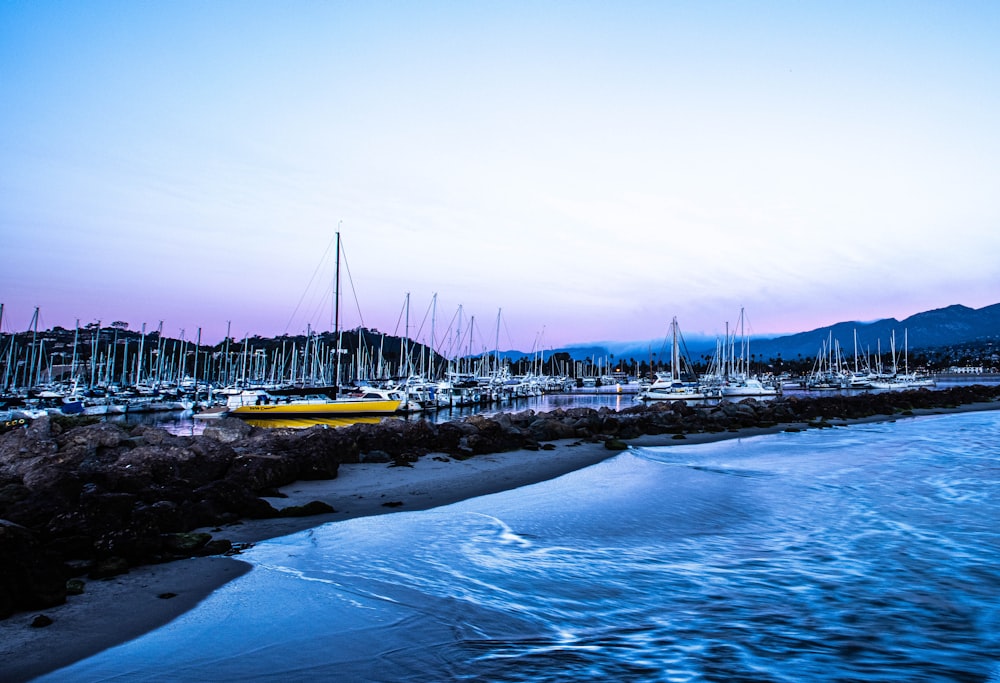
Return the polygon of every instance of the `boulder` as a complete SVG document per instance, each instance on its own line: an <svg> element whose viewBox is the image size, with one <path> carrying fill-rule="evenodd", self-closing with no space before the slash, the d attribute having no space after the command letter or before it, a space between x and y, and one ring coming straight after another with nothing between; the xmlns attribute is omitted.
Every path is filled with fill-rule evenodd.
<svg viewBox="0 0 1000 683"><path fill-rule="evenodd" d="M51 607L65 602L67 577L60 559L47 553L30 530L7 520L0 519L0 619L6 618L16 611Z"/></svg>
<svg viewBox="0 0 1000 683"><path fill-rule="evenodd" d="M226 417L210 422L204 429L202 435L223 443L231 443L246 438L251 434L252 428L249 424L238 418L231 418Z"/></svg>

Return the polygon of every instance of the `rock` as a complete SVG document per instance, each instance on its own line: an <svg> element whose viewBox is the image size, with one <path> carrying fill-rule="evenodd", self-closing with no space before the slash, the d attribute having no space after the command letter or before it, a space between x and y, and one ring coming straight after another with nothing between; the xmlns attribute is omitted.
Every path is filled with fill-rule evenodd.
<svg viewBox="0 0 1000 683"><path fill-rule="evenodd" d="M212 539L211 534L200 532L192 532L190 533L181 533L165 534L161 537L163 542L164 549L173 554L184 556L190 556L203 547Z"/></svg>
<svg viewBox="0 0 1000 683"><path fill-rule="evenodd" d="M254 519L262 519L276 516L277 512L270 504L257 496L254 491L239 483L228 479L223 479L212 482L195 490L193 497L199 501L196 505L200 511L203 525L232 522L242 517ZM217 520L212 522L204 521L209 519Z"/></svg>
<svg viewBox="0 0 1000 683"><path fill-rule="evenodd" d="M283 517L300 517L337 512L334 508L325 502L319 501L312 501L301 506L291 506L284 508L279 511L279 515Z"/></svg>
<svg viewBox="0 0 1000 683"><path fill-rule="evenodd" d="M231 443L247 437L251 434L252 428L249 424L238 418L231 418L225 417L218 420L212 421L203 429L203 436L210 438L223 443Z"/></svg>
<svg viewBox="0 0 1000 683"><path fill-rule="evenodd" d="M384 451L380 450L374 450L369 452L361 454L360 461L363 463L385 463L392 462L392 457Z"/></svg>
<svg viewBox="0 0 1000 683"><path fill-rule="evenodd" d="M79 595L84 593L85 589L85 582L80 579L69 579L66 583L66 591L67 595Z"/></svg>
<svg viewBox="0 0 1000 683"><path fill-rule="evenodd" d="M39 614L34 617L30 625L33 628L41 628L46 627L54 623L52 619L48 616L43 614Z"/></svg>
<svg viewBox="0 0 1000 683"><path fill-rule="evenodd" d="M533 438L539 441L551 441L570 438L574 438L578 436L576 428L560 420L540 417L531 423L528 428Z"/></svg>
<svg viewBox="0 0 1000 683"><path fill-rule="evenodd" d="M42 548L35 535L29 529L0 518L0 620L19 610L51 607L66 602L66 575L60 558L54 557Z"/></svg>
<svg viewBox="0 0 1000 683"><path fill-rule="evenodd" d="M97 561L94 565L89 574L90 578L95 580L109 578L123 574L128 573L130 568L128 562L124 558L117 556L110 556Z"/></svg>
<svg viewBox="0 0 1000 683"><path fill-rule="evenodd" d="M226 555L233 552L233 546L232 542L226 539L213 539L192 553L197 556L205 556Z"/></svg>

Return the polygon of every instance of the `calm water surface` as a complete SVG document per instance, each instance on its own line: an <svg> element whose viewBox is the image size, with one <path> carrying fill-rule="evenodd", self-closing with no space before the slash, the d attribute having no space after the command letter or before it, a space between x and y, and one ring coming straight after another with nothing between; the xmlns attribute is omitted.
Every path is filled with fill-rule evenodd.
<svg viewBox="0 0 1000 683"><path fill-rule="evenodd" d="M699 681L1000 681L1000 410L751 438L705 445L630 450L596 466L544 483L428 511L350 520L260 544L244 555L255 570L217 591L199 607L157 631L52 675L48 681L304 680Z"/></svg>

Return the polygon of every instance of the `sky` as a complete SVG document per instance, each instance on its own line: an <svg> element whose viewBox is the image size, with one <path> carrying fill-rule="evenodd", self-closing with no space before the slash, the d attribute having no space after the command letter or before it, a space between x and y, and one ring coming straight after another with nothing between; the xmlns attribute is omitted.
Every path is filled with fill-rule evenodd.
<svg viewBox="0 0 1000 683"><path fill-rule="evenodd" d="M978 308L1000 301L1000 3L992 2L420 2L64 2L8 0L0 4L0 293L3 332L27 330L37 306L40 328L121 321L178 336L214 343L226 336L297 334L334 328L335 235L341 233L340 328L363 326L452 347L546 350L574 343L663 339L676 316L684 335L718 335L744 311L753 334L794 333L842 321L899 318L955 303Z"/></svg>

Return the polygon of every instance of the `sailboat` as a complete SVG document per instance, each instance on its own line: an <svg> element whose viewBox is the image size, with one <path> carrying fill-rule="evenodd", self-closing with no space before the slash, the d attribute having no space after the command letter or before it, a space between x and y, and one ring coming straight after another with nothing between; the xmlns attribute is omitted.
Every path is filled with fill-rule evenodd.
<svg viewBox="0 0 1000 683"><path fill-rule="evenodd" d="M336 361L335 384L331 386L307 386L284 389L259 389L240 392L237 396L230 397L230 413L235 416L258 419L269 418L368 416L383 416L398 413L403 409L406 398L402 390L365 387L344 393L339 386L340 376L341 339L339 332L340 268L340 235L339 230L336 234L336 257L334 335L336 342Z"/></svg>
<svg viewBox="0 0 1000 683"><path fill-rule="evenodd" d="M904 369L903 374L898 374L897 360L895 342L895 331L893 330L890 340L890 351L893 365L891 374L881 377L870 383L871 387L878 389L901 390L932 386L936 384L935 380L931 377L910 372L908 366L908 331L904 328Z"/></svg>
<svg viewBox="0 0 1000 683"><path fill-rule="evenodd" d="M745 332L745 311L741 308L738 323L740 342L740 353L738 358L735 351L735 334L730 336L727 322L725 344L721 347L717 365L719 366L714 388L721 398L775 396L781 393L780 387L772 382L765 383L759 376L752 375L750 369L750 335Z"/></svg>
<svg viewBox="0 0 1000 683"><path fill-rule="evenodd" d="M681 376L680 332L676 317L671 321L672 343L670 373L658 373L655 381L637 394L637 400L646 401L675 400L697 400L706 398L706 394L702 391L696 383L687 383L682 381Z"/></svg>

